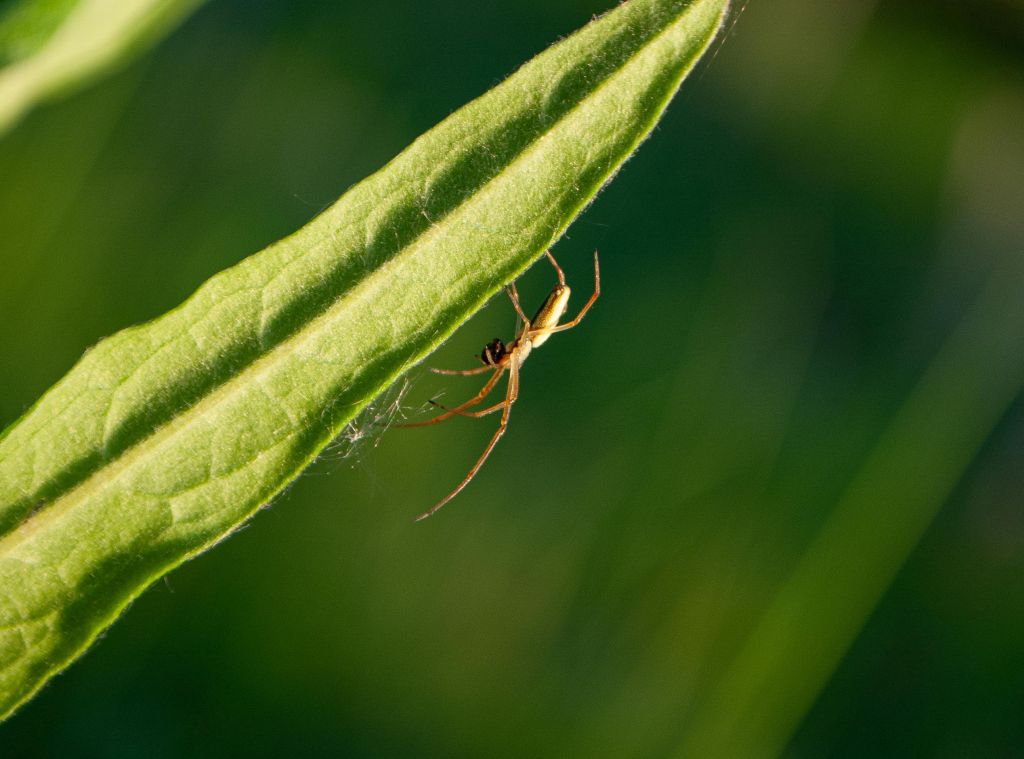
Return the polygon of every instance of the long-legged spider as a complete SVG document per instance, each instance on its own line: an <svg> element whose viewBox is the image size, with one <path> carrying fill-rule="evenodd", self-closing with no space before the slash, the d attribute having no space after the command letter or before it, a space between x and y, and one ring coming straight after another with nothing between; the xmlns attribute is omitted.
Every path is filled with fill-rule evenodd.
<svg viewBox="0 0 1024 759"><path fill-rule="evenodd" d="M506 430L511 409L518 396L520 368L534 348L540 347L552 334L570 329L578 325L600 295L600 277L598 255L594 253L594 292L572 321L558 324L567 309L570 292L564 273L549 250L546 255L557 273L558 282L550 292L532 319L527 318L521 306L515 283L508 285L506 290L519 317L524 322L516 338L507 344L496 338L484 346L480 356L483 366L467 370L431 369L435 373L447 375L474 375L493 370L492 375L478 393L467 401L452 408L447 408L431 400L432 404L442 409L443 413L424 421L400 425L406 427L421 427L440 423L454 416L480 417L501 410L501 419L498 427L482 454L464 479L445 497L430 509L415 519L420 521L432 515L450 501L464 489L478 472ZM509 373L505 400L484 409L469 411L472 407L479 405L495 387L507 369Z"/></svg>

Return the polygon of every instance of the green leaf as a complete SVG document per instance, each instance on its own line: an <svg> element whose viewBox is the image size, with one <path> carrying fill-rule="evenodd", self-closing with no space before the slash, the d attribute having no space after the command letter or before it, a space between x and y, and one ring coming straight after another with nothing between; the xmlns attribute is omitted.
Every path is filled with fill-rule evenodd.
<svg viewBox="0 0 1024 759"><path fill-rule="evenodd" d="M35 104L65 92L104 73L137 51L151 44L172 29L204 0L15 0L0 12L0 134L8 130Z"/></svg>
<svg viewBox="0 0 1024 759"><path fill-rule="evenodd" d="M99 343L0 440L0 713L8 714L78 655L151 581L227 536L294 478L365 404L436 347L507 282L523 271L553 242L648 134L684 77L711 42L722 21L728 0L631 0L546 51L489 93L453 114L298 232L211 279L180 307L146 325L125 330Z"/></svg>

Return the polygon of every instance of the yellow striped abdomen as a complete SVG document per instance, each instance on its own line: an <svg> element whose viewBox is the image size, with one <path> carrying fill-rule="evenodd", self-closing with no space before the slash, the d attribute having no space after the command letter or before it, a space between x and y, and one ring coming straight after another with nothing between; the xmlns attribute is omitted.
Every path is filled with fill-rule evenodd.
<svg viewBox="0 0 1024 759"><path fill-rule="evenodd" d="M530 340L534 347L539 347L550 337L552 329L557 326L567 308L571 290L568 286L557 285L549 294L531 321L530 332Z"/></svg>

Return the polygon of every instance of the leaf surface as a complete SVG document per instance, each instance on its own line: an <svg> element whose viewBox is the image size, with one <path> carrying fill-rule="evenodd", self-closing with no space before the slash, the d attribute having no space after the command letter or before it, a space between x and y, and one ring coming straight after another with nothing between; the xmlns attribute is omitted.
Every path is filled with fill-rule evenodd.
<svg viewBox="0 0 1024 759"><path fill-rule="evenodd" d="M185 304L148 324L128 329L100 342L0 440L0 714L8 714L80 653L151 581L227 536L294 478L365 404L441 343L503 285L527 268L561 233L648 134L688 71L710 44L725 15L727 0L631 0L546 51L488 93L455 113L297 232L210 279Z"/></svg>

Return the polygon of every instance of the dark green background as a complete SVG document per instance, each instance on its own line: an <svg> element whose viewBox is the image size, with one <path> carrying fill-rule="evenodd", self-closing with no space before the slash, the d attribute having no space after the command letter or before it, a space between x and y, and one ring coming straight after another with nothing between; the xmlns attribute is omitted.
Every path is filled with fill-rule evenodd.
<svg viewBox="0 0 1024 759"><path fill-rule="evenodd" d="M150 589L89 653L0 729L2 756L670 756L685 750L708 715L734 727L702 746L725 757L738 745L795 756L1024 756L1024 407L1012 359L996 356L946 381L983 439L964 434L953 462L913 455L964 422L937 403L891 458L875 518L825 583L837 602L803 609L793 626L856 639L836 670L814 645L787 660L743 709L728 706L739 652L762 654L756 628L803 559L943 348L993 282L1002 286L996 308L973 321L995 336L1023 306L1024 204L1024 15L1009 3L754 1L689 81L650 140L556 247L580 303L589 286L589 252L601 249L605 293L581 329L553 338L527 365L509 433L472 486L429 522L410 522L459 480L491 434L492 422L459 419L427 430L385 429L394 392L343 441L239 534ZM0 141L0 424L10 423L100 337L169 310L212 274L292 231L428 128L611 2L211 1L167 40L111 78L33 114ZM500 297L436 356L437 365L468 366L485 340L512 334L512 309ZM935 519L890 586L882 549L913 497L933 490L920 508ZM475 383L416 372L402 402L412 416L427 397L462 398ZM877 582L889 589L866 621L842 603ZM541 264L521 282L529 309L551 285L551 272ZM1006 402L994 402L982 379L1007 388ZM812 688L806 711L793 682Z"/></svg>

